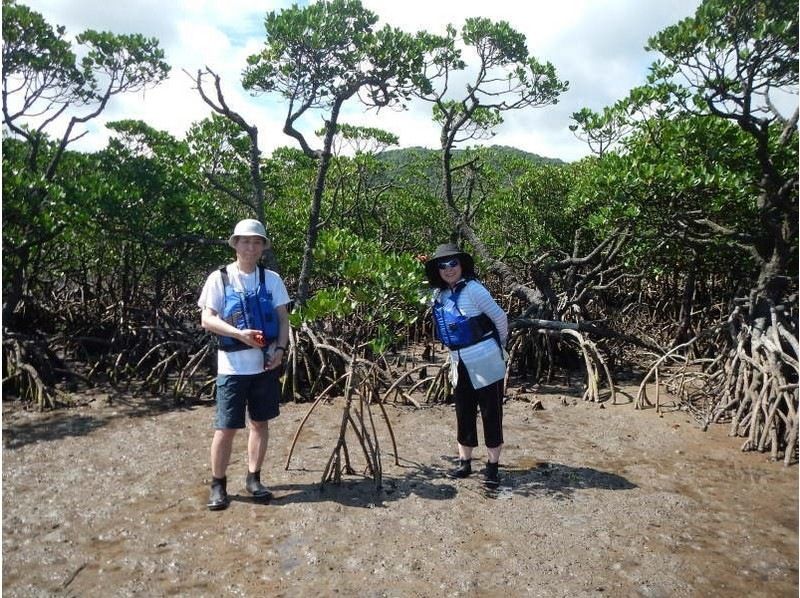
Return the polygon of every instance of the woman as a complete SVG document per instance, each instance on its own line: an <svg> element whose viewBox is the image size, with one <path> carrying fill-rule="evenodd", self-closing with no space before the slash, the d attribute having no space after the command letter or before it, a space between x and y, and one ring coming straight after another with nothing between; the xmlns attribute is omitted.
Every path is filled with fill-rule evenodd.
<svg viewBox="0 0 800 598"><path fill-rule="evenodd" d="M498 468L503 442L502 420L503 382L505 375L505 348L508 332L507 315L497 304L488 291L476 278L473 258L453 244L442 244L425 264L426 275L431 286L437 289L433 298L433 315L437 338L450 350L450 377L455 393L459 466L448 474L452 477L465 478L471 474L472 450L478 445L477 430L477 412L480 408L488 460L485 472L485 485L490 488L497 488L500 482Z"/></svg>

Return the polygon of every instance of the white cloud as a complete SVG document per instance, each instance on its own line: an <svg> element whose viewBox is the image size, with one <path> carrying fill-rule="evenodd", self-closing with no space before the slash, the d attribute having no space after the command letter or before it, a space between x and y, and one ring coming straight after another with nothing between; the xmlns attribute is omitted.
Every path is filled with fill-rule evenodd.
<svg viewBox="0 0 800 598"><path fill-rule="evenodd" d="M460 28L467 16L480 16L507 21L526 36L529 54L554 63L559 77L570 81L570 89L556 105L509 114L490 143L510 145L547 156L573 160L589 153L586 147L569 132L570 114L586 106L597 110L625 96L633 86L643 83L647 67L657 56L643 50L649 36L693 13L701 0L562 0L556 2L505 0L466 0L433 2L429 0L362 0L365 6L379 15L380 21L410 31L425 29L440 34L449 22ZM198 95L184 69L193 72L207 65L220 75L228 104L259 127L263 151L268 152L278 146L295 143L281 132L285 108L280 96L253 97L241 88L241 75L247 56L260 50L264 40L263 20L267 12L291 4L290 0L133 0L113 2L93 0L21 0L53 24L64 24L71 35L88 28L124 33L139 33L159 39L172 70L169 80L157 88L135 96L115 97L99 123L122 118L137 118L182 138L191 123L207 116L210 111ZM438 132L430 117L430 105L415 101L407 112L365 113L354 100L345 107L343 121L385 128L399 135L402 146L437 146ZM108 133L102 126L92 126L93 133L80 141L79 149L95 149L106 144ZM300 125L309 134L322 124L318 113Z"/></svg>

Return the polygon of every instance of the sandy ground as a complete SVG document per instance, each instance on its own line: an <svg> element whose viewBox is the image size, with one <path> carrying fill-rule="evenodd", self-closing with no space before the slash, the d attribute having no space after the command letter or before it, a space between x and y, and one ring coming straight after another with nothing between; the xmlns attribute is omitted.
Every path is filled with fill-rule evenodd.
<svg viewBox="0 0 800 598"><path fill-rule="evenodd" d="M684 414L634 410L631 405L587 404L557 391L507 402L505 417L506 446L501 463L502 487L492 494L481 487L485 448L476 450L476 475L463 481L446 478L454 450L454 414L451 406L387 407L398 445L399 465L395 464L386 425L377 420L385 473L381 491L364 475L347 476L341 485L319 486L322 471L338 434L342 402L321 404L303 429L288 470L283 468L291 440L309 405L285 404L271 427L272 436L263 478L276 494L271 504L256 504L244 495L245 435L239 433L228 475L233 501L228 511L207 512L208 456L213 404L160 413L145 402L122 402L100 395L87 407L47 414L23 412L4 405L2 503L3 510L2 589L4 596L564 596L728 596L798 596L798 468L769 462L764 455L739 452L740 439L727 438L725 426L703 432ZM350 451L359 470L365 463L354 440ZM544 410L534 410L532 398L541 399Z"/></svg>

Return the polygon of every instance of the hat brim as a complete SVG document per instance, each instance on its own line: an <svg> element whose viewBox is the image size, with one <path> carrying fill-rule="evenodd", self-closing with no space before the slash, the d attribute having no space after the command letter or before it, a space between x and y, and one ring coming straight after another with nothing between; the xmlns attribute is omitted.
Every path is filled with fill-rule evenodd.
<svg viewBox="0 0 800 598"><path fill-rule="evenodd" d="M444 253L428 260L425 264L426 275L430 284L435 287L442 287L444 282L439 273L438 263L442 258L455 257L459 259L462 269L462 275L474 275L474 261L471 255L464 252L460 252Z"/></svg>
<svg viewBox="0 0 800 598"><path fill-rule="evenodd" d="M245 236L259 237L263 239L265 243L265 245L269 243L269 239L263 235L255 234L251 234L247 235L231 235L228 240L228 245L232 248L236 249L235 242L236 237L247 237Z"/></svg>

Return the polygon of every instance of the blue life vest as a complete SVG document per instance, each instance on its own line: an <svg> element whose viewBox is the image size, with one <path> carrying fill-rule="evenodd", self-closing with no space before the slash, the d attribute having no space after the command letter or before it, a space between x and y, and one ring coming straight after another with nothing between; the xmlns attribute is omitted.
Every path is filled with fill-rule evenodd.
<svg viewBox="0 0 800 598"><path fill-rule="evenodd" d="M220 268L224 289L224 307L221 316L223 320L241 330L248 329L261 330L267 344L278 338L279 324L277 313L272 302L272 294L267 289L265 283L265 269L259 266L259 284L255 292L247 292L237 291L230 283L226 267ZM219 350L231 352L254 348L232 337L219 335Z"/></svg>
<svg viewBox="0 0 800 598"><path fill-rule="evenodd" d="M435 337L451 350L462 349L492 337L497 337L496 327L490 318L486 314L470 317L465 316L458 307L458 299L462 290L466 287L469 281L459 283L448 298L442 302L440 295L436 299L433 306L433 317L435 325Z"/></svg>

